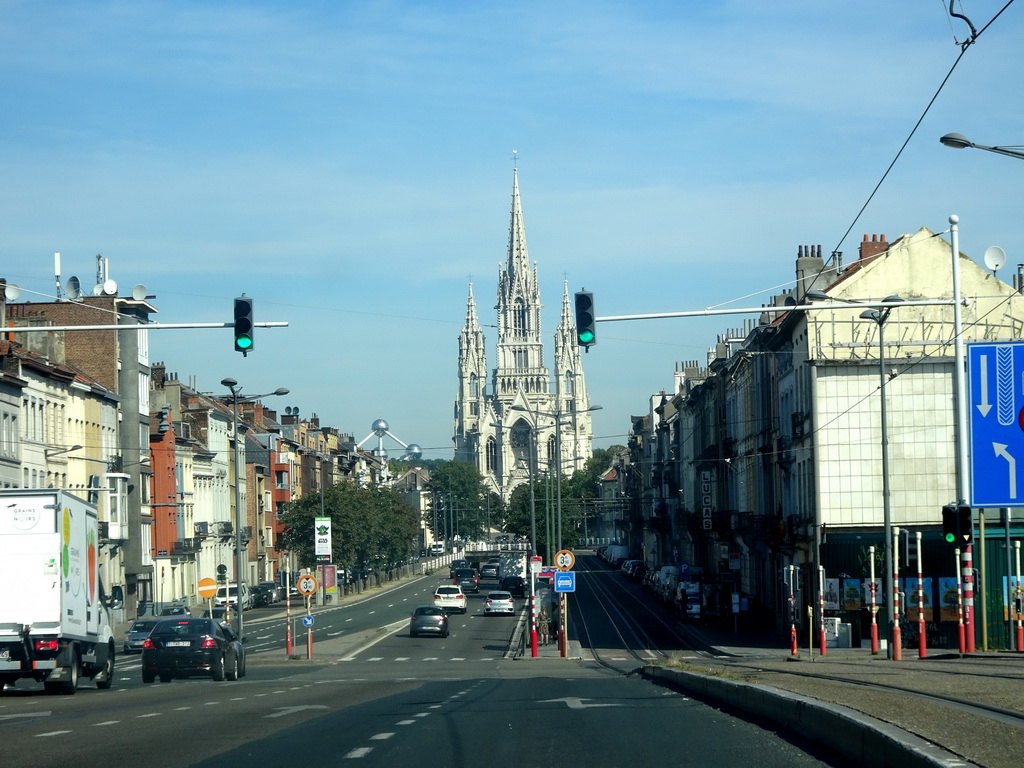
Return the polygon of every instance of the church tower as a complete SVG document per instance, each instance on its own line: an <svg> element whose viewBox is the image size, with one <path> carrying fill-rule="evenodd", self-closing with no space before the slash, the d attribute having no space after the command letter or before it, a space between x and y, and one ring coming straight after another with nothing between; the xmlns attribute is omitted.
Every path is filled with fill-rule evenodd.
<svg viewBox="0 0 1024 768"><path fill-rule="evenodd" d="M554 341L554 378L544 363L540 292L536 265L530 264L517 174L514 170L511 214L506 261L498 273L496 363L490 377L490 387L485 390L486 364L484 337L480 328L471 284L465 322L459 341L459 390L455 405L455 459L475 464L492 490L506 500L516 486L528 482L532 472L538 479L560 470L564 477L581 468L592 454L590 409L567 285L563 284L562 310Z"/></svg>

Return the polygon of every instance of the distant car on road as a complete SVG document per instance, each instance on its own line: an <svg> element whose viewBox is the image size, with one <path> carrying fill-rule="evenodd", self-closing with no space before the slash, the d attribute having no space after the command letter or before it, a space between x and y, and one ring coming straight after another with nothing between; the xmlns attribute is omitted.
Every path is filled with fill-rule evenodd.
<svg viewBox="0 0 1024 768"><path fill-rule="evenodd" d="M453 578L453 582L461 586L464 592L479 592L479 577L475 568L459 568L456 572Z"/></svg>
<svg viewBox="0 0 1024 768"><path fill-rule="evenodd" d="M516 610L514 599L511 593L506 591L491 591L486 596L484 602L484 615L490 615L503 614L514 615Z"/></svg>
<svg viewBox="0 0 1024 768"><path fill-rule="evenodd" d="M160 617L171 616L185 616L189 615L187 608L179 605L165 606L160 612Z"/></svg>
<svg viewBox="0 0 1024 768"><path fill-rule="evenodd" d="M507 576L501 579L500 584L501 590L507 591L516 597L525 598L526 594L527 584L526 580L520 576Z"/></svg>
<svg viewBox="0 0 1024 768"><path fill-rule="evenodd" d="M409 630L410 637L416 637L422 634L435 634L447 639L449 635L449 620L444 608L434 605L429 606L418 606L412 613Z"/></svg>
<svg viewBox="0 0 1024 768"><path fill-rule="evenodd" d="M211 619L195 618L163 619L155 626L143 645L142 658L142 683L152 683L158 675L162 682L169 682L172 678L198 675L209 676L218 682L225 679L234 680L245 674L245 653L243 644L230 628Z"/></svg>
<svg viewBox="0 0 1024 768"><path fill-rule="evenodd" d="M139 653L142 651L144 641L149 635L153 628L159 623L158 619L147 618L138 620L133 623L126 632L123 644L123 650L124 654Z"/></svg>
<svg viewBox="0 0 1024 768"><path fill-rule="evenodd" d="M457 585L440 585L434 590L433 600L434 606L442 608L446 612L458 612L465 615L467 609L467 598L461 587Z"/></svg>

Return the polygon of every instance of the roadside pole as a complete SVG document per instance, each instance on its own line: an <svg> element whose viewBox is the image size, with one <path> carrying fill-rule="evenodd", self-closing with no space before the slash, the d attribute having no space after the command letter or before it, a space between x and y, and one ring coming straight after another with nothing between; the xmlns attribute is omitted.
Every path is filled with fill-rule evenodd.
<svg viewBox="0 0 1024 768"><path fill-rule="evenodd" d="M926 624L924 614L923 564L922 561L922 533L917 530L916 535L917 567L917 598L919 616L918 618L919 640L919 658L925 658L927 655L926 632Z"/></svg>
<svg viewBox="0 0 1024 768"><path fill-rule="evenodd" d="M870 575L869 579L870 591L871 635L870 639L871 643L871 654L879 654L879 638L877 618L878 607L877 606L875 576L875 545L869 546L869 553Z"/></svg>
<svg viewBox="0 0 1024 768"><path fill-rule="evenodd" d="M290 586L290 570L286 569L284 586L286 597L286 654L289 658L293 652L293 643L291 613Z"/></svg>

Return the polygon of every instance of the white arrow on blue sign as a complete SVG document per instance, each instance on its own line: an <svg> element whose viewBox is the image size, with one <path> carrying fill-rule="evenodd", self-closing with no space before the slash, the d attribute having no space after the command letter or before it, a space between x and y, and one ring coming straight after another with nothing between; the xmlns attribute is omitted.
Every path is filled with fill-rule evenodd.
<svg viewBox="0 0 1024 768"><path fill-rule="evenodd" d="M970 479L970 504L974 507L1007 507L1020 506L1024 484L1018 484L1018 461L1024 458L1024 426L1021 419L1024 406L1024 342L1001 342L997 343L972 343L967 345L967 367L969 391Z"/></svg>
<svg viewBox="0 0 1024 768"><path fill-rule="evenodd" d="M305 627L312 627L314 624L314 616L308 615L303 617L302 622Z"/></svg>

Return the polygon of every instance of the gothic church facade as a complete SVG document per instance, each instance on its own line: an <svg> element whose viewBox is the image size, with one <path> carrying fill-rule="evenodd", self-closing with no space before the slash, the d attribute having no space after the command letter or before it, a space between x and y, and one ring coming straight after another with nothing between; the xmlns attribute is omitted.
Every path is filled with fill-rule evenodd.
<svg viewBox="0 0 1024 768"><path fill-rule="evenodd" d="M529 481L532 471L538 479L560 471L564 477L583 467L592 454L592 428L590 407L567 284L563 283L561 316L554 337L554 376L545 365L541 326L541 300L536 268L529 261L517 174L514 170L511 216L506 264L499 269L497 299L497 340L495 369L488 371L484 334L478 320L472 282L469 287L465 324L459 337L458 388L454 414L455 460L475 464L490 488L506 502L514 488Z"/></svg>

